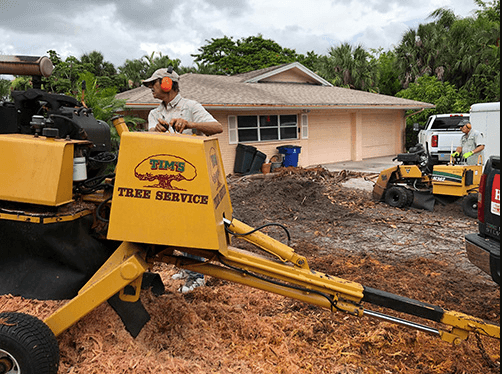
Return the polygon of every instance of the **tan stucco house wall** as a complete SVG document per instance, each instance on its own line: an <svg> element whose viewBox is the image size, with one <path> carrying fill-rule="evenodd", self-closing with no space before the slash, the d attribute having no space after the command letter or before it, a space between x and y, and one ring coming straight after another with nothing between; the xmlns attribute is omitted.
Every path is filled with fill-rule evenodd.
<svg viewBox="0 0 502 374"><path fill-rule="evenodd" d="M223 76L192 74L182 75L180 79L180 92L182 96L199 101L223 126L224 132L215 136L219 139L220 148L226 174L233 173L237 144L241 143L255 147L269 158L278 153L276 147L289 144L301 147L298 165L304 167L351 160L358 161L364 159L398 154L404 150L405 126L405 111L410 110L419 110L423 108L434 108L431 104L337 87L333 86L300 64L295 63L234 76ZM239 130L236 126L238 116L275 116L278 115L295 115L297 119L297 139L280 139L243 142L239 137ZM121 99L125 99L127 103L127 113L146 119L150 110L157 106L159 102L153 98L149 89L141 87L116 95Z"/></svg>

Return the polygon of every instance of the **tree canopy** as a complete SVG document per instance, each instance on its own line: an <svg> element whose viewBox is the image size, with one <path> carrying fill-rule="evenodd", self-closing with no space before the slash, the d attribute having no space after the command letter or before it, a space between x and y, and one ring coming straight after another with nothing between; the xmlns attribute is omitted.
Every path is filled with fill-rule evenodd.
<svg viewBox="0 0 502 374"><path fill-rule="evenodd" d="M417 30L410 30L404 34L401 42L395 50L397 58L396 68L399 72L402 86L405 90L410 83L425 75L434 76L441 81L451 83L473 102L500 101L500 0L495 0L490 5L480 0L475 0L480 8L474 17L459 18L452 11L445 8L440 8L431 13L432 22L419 25Z"/></svg>
<svg viewBox="0 0 502 374"><path fill-rule="evenodd" d="M214 68L214 73L222 75L232 75L297 61L302 58L292 49L282 47L272 40L263 38L261 35L234 40L232 37L214 38L207 42L207 44L199 48L199 53L191 56L195 58L195 63L200 63L204 66L210 66ZM304 60L306 56L302 56Z"/></svg>
<svg viewBox="0 0 502 374"><path fill-rule="evenodd" d="M354 47L347 43L343 43L337 47L331 47L327 56L321 57L318 61L319 72L321 76L330 81L333 85L343 87L368 91L375 91L376 71L376 62L371 58L371 54L364 49L361 45Z"/></svg>

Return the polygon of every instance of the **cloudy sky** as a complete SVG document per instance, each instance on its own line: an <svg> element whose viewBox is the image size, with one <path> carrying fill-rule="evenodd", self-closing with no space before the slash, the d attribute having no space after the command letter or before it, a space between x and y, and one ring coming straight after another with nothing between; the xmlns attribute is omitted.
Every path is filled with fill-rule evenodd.
<svg viewBox="0 0 502 374"><path fill-rule="evenodd" d="M298 54L313 51L318 54L326 54L329 48L347 42L354 46L360 44L367 49L381 47L388 50L399 44L402 36L407 30L431 21L428 17L432 11L442 7L448 8L461 17L472 16L478 8L473 0L291 0L121 0L50 0L44 1L0 0L0 54L43 56L52 48L63 58L73 55L77 57L94 50L100 51L106 60L118 67L128 59L137 59L153 52L160 52L172 59L178 58L185 67L193 65L192 55L210 39L226 36L236 39L262 34L264 38L273 40L283 47L295 49Z"/></svg>

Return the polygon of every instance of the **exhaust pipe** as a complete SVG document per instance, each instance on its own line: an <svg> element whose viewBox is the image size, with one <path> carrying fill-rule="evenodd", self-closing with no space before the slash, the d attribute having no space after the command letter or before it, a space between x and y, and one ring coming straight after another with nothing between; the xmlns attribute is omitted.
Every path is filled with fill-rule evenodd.
<svg viewBox="0 0 502 374"><path fill-rule="evenodd" d="M19 75L23 75L40 76L49 77L52 73L54 67L51 60L48 57L28 56L0 55L0 74Z"/></svg>

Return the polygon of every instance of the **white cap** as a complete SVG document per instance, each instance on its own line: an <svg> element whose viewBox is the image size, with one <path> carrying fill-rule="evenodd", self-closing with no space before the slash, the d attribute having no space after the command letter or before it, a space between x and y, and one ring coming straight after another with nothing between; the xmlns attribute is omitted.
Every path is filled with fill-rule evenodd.
<svg viewBox="0 0 502 374"><path fill-rule="evenodd" d="M179 76L176 72L172 70L172 67L168 68L163 68L156 70L150 78L143 80L142 84L146 85L147 84L161 78L168 77L174 82L178 82L179 80Z"/></svg>

